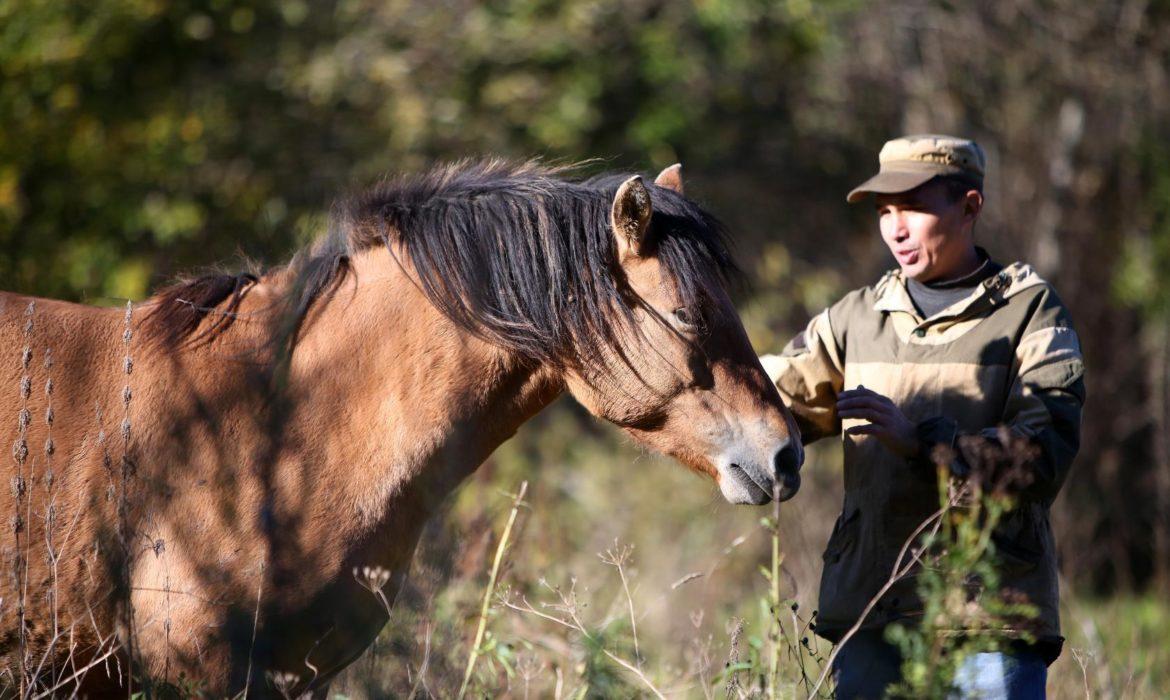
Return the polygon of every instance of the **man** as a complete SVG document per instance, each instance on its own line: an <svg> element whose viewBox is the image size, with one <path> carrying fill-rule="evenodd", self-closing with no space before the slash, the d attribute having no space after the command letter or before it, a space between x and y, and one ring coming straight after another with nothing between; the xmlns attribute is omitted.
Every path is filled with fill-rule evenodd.
<svg viewBox="0 0 1170 700"><path fill-rule="evenodd" d="M1081 405L1084 399L1082 356L1069 316L1050 285L1026 264L999 265L974 243L974 229L983 205L984 153L974 141L946 136L907 136L886 143L879 155L879 172L847 195L850 203L874 197L881 235L899 265L874 285L856 290L817 316L779 355L761 359L797 420L805 444L841 432L844 451L845 504L825 550L817 632L838 642L889 578L902 544L939 505L937 475L931 459L940 443L953 449L952 473L961 477L971 468L963 456L976 454L980 443L1000 445L1002 426L1027 443L1032 456L1023 466L1028 483L994 535L1001 587L1022 593L1037 610L1035 644L1014 646L1007 652L972 655L955 680L965 697L1043 697L1047 666L1060 652L1057 569L1048 513L1078 448ZM890 590L841 649L833 668L840 698L877 697L900 678L900 653L882 638L886 625L922 614L912 576Z"/></svg>

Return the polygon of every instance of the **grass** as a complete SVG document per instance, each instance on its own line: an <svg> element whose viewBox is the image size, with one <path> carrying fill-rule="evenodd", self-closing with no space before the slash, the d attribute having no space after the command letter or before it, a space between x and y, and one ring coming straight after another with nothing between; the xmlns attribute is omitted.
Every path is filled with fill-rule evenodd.
<svg viewBox="0 0 1170 700"><path fill-rule="evenodd" d="M1170 696L1170 600L1151 594L1142 596L1103 599L1065 595L1063 622L1066 639L1065 652L1050 668L1049 692L1052 697L1164 698Z"/></svg>
<svg viewBox="0 0 1170 700"><path fill-rule="evenodd" d="M557 410L538 417L529 436L508 444L459 491L447 512L428 527L406 589L380 642L333 686L333 694L348 697L446 697L458 694L479 619L487 620L487 632L467 694L475 697L539 697L806 698L833 650L813 633L821 551L840 502L840 476L836 446L814 446L805 473L805 487L797 498L772 510L733 507L723 503L711 485L668 460L647 455L630 445L566 438L592 429L570 411ZM1158 698L1170 696L1170 603L1153 597L1092 600L1064 590L1065 653L1050 669L1049 696L1089 697ZM513 507L513 497L498 490L529 479L528 506L514 524L496 583L490 584L493 559ZM500 590L486 616L481 615L485 591L494 584ZM419 668L426 669L426 692L418 690Z"/></svg>

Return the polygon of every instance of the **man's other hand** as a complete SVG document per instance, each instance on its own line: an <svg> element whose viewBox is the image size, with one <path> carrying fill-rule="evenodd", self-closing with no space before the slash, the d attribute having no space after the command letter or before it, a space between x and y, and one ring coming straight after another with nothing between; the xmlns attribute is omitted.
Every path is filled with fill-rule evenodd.
<svg viewBox="0 0 1170 700"><path fill-rule="evenodd" d="M856 425L845 430L848 435L873 435L893 453L906 458L914 457L920 449L916 427L889 398L859 385L856 389L842 391L838 394L837 409L838 416L842 419L856 419L868 421L867 425Z"/></svg>

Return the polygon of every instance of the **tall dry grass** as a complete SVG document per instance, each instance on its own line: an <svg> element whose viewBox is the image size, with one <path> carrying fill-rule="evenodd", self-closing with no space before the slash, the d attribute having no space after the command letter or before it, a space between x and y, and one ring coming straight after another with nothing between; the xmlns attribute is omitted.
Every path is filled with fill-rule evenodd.
<svg viewBox="0 0 1170 700"><path fill-rule="evenodd" d="M503 448L453 499L447 512L430 525L393 618L376 646L332 687L344 697L450 697L458 692L489 574L512 501L496 489L511 480L530 479L530 497L513 529L498 584L501 591L489 613L490 646L484 646L467 694L496 697L593 697L798 698L831 696L831 678L824 676L835 647L815 635L820 553L839 504L839 456L835 445L814 446L805 470L806 485L797 499L765 511L724 505L710 486L666 459L648 456L631 446L557 438L590 428L569 410L539 417L531 428L547 440L520 440ZM1101 634L1103 610L1131 608L1123 601L1088 605L1066 590L1064 624L1069 641L1060 660L1050 670L1051 697L1163 697L1170 681L1159 667L1167 631L1125 615L1108 620L1109 632ZM1157 620L1170 616L1169 605L1147 601L1141 610ZM970 507L970 492L955 491L945 508ZM907 563L928 555L929 548L906 547ZM940 537L942 518L937 516L922 532ZM419 669L426 669L425 689L419 685ZM984 542L977 527L967 535Z"/></svg>

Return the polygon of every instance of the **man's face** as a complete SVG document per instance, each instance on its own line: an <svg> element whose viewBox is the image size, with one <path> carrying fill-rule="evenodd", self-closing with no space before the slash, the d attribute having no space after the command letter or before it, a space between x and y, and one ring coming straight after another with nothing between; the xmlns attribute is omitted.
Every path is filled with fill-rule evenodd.
<svg viewBox="0 0 1170 700"><path fill-rule="evenodd" d="M964 197L952 200L945 185L936 181L931 181L913 190L895 194L876 194L876 204L882 237L906 276L921 282L950 278L965 273L974 252L972 228L983 199L975 192L970 192Z"/></svg>

